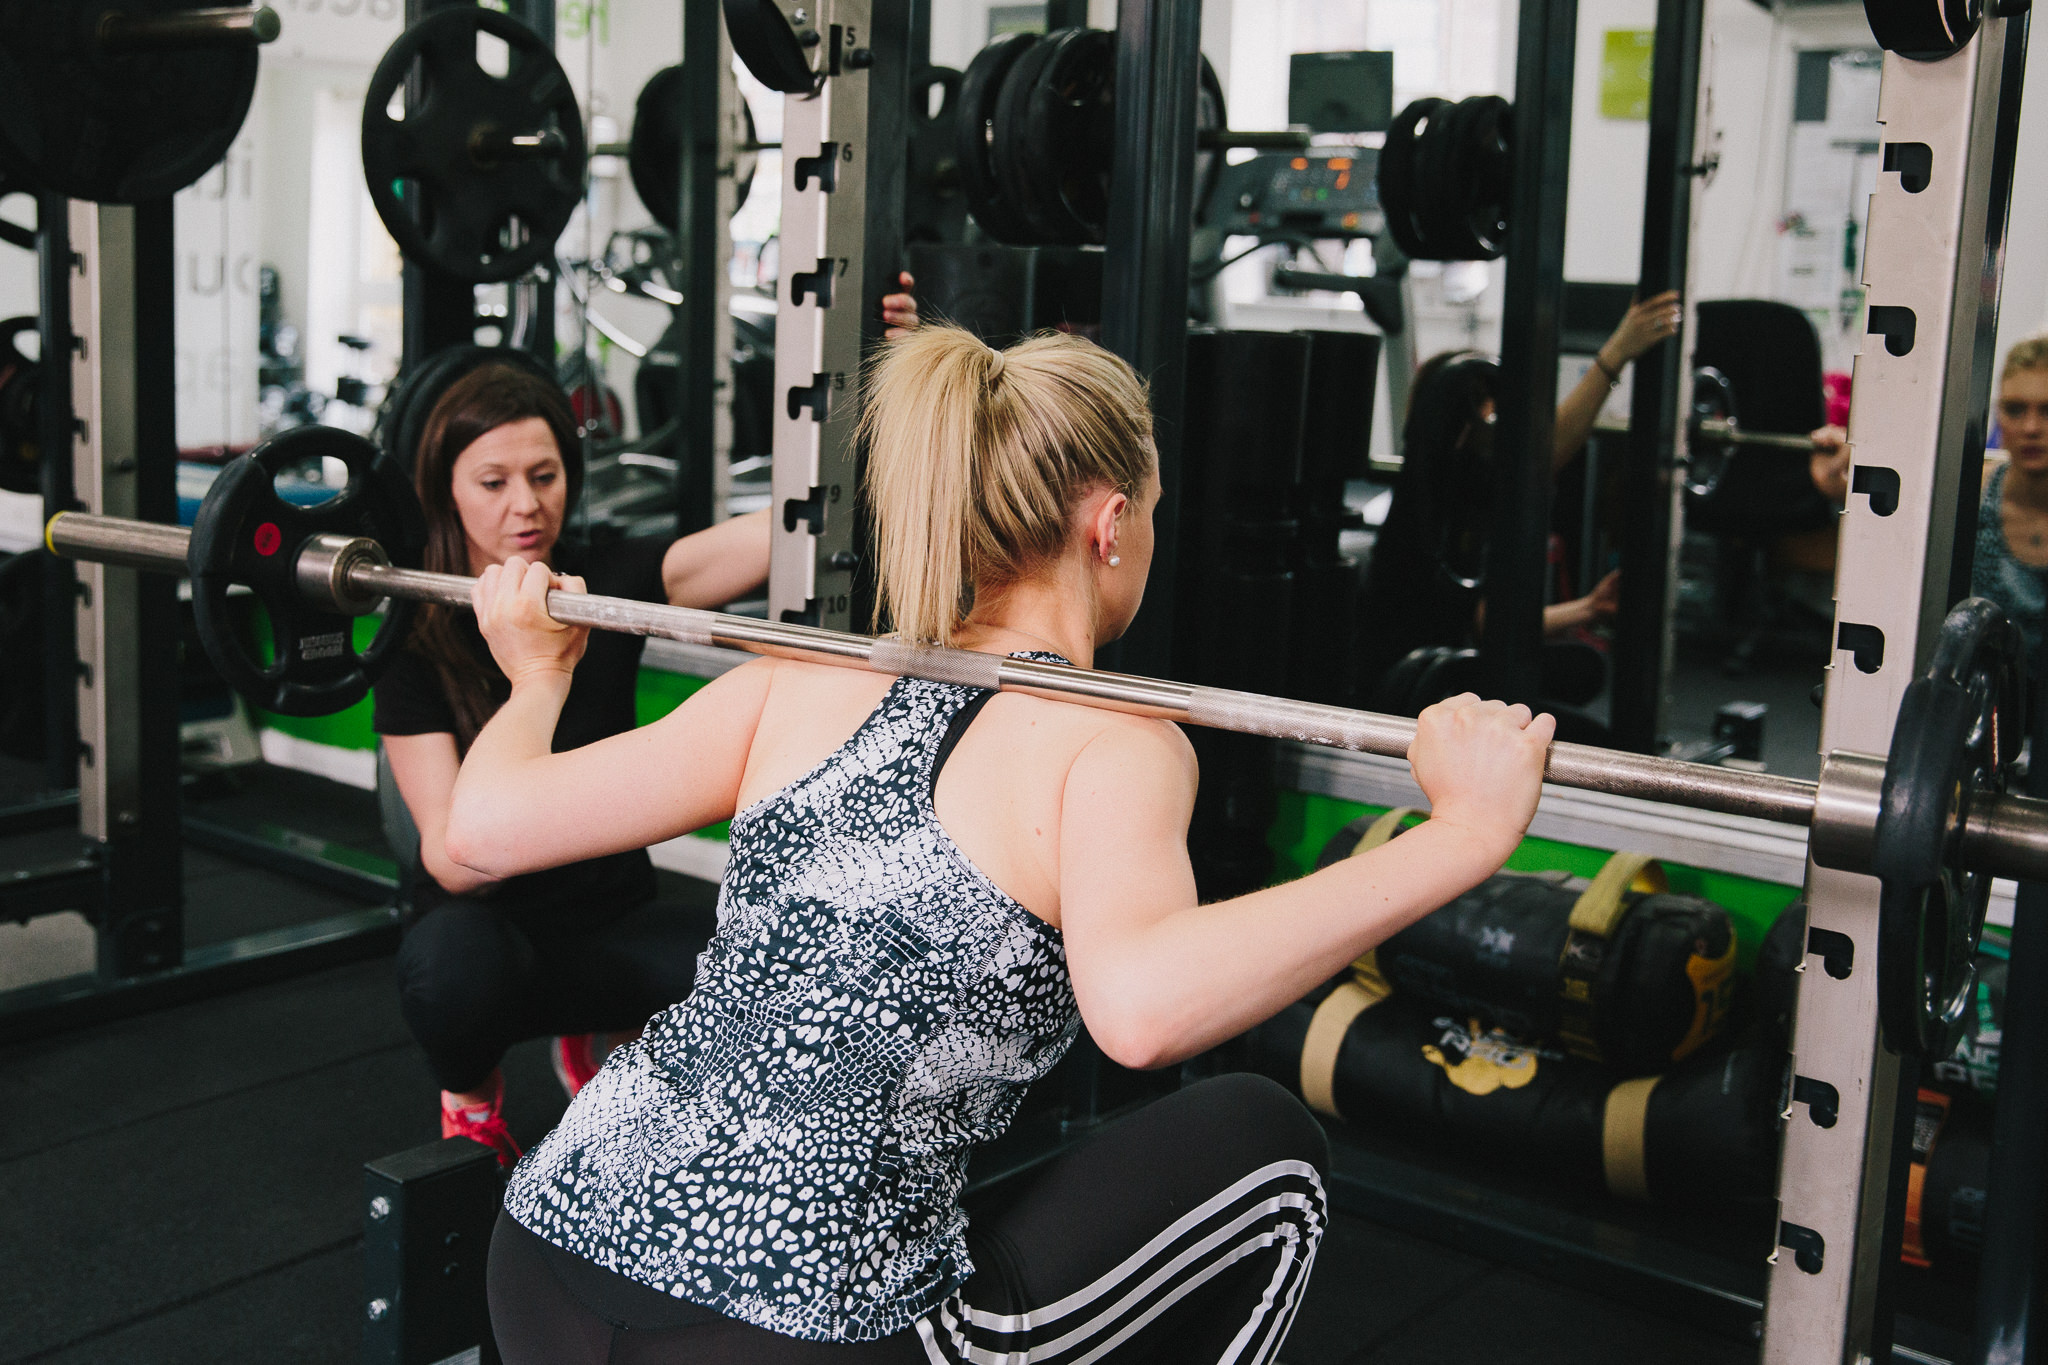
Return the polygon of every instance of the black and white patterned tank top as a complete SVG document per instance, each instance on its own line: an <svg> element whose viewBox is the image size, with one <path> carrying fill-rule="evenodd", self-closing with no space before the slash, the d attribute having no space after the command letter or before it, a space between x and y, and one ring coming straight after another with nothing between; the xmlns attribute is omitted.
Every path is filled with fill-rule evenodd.
<svg viewBox="0 0 2048 1365"><path fill-rule="evenodd" d="M909 1328L971 1273L958 1201L970 1148L1003 1132L1028 1086L1060 1060L1080 1026L1059 932L1018 905L972 865L937 821L931 796L950 721L985 691L901 678L845 744L806 775L734 817L717 934L700 958L693 994L654 1018L640 1041L615 1053L512 1176L505 1207L521 1224L557 1246L671 1295L789 1336L818 1341L867 1341Z"/></svg>

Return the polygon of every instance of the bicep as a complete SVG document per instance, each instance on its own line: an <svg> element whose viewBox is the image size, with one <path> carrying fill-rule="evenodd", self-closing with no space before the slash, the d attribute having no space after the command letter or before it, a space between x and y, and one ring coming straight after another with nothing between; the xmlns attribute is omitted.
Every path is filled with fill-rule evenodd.
<svg viewBox="0 0 2048 1365"><path fill-rule="evenodd" d="M1197 783L1193 751L1178 730L1163 721L1144 726L1121 726L1087 745L1070 769L1063 797L1059 872L1061 924L1077 995L1086 1013L1088 998L1113 979L1137 940L1163 919L1198 902L1186 841Z"/></svg>

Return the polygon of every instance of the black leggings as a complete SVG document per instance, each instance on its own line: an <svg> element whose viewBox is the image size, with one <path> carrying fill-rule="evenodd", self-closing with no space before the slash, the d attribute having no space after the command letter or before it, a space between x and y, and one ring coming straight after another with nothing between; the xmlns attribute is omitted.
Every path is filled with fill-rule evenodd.
<svg viewBox="0 0 2048 1365"><path fill-rule="evenodd" d="M564 913L541 922L508 914L484 900L462 897L434 906L407 927L396 959L402 1013L444 1090L467 1093L483 1085L511 1043L548 1035L631 1031L689 993L697 957L717 927L712 913L654 900L602 919L594 908L588 920Z"/></svg>
<svg viewBox="0 0 2048 1365"><path fill-rule="evenodd" d="M976 1271L961 1290L911 1329L879 1341L851 1344L805 1342L692 1308L588 1262L568 1258L502 1214L491 1250L488 1275L493 1330L505 1365L948 1365L999 1359L1013 1365L1070 1365L1087 1359L1127 1365L1271 1365L1299 1305L1326 1218L1322 1179L1328 1153L1322 1129L1297 1100L1265 1078L1235 1073L1190 1085L1113 1124L1055 1160L1003 1203L976 1216L967 1235Z"/></svg>

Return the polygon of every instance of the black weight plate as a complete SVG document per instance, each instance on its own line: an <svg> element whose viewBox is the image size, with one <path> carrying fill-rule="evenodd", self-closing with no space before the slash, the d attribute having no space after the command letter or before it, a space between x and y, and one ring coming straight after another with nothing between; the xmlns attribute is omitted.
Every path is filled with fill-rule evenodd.
<svg viewBox="0 0 2048 1365"><path fill-rule="evenodd" d="M1024 245L1033 240L1018 208L1007 200L997 176L993 160L993 131L996 109L1007 76L1020 57L1040 43L1039 34L1017 33L1000 38L976 55L963 75L960 87L956 145L958 172L968 211L986 234L1002 242Z"/></svg>
<svg viewBox="0 0 2048 1365"><path fill-rule="evenodd" d="M1495 260L1506 250L1509 195L1512 179L1512 106L1500 96L1475 96L1462 101L1453 161L1457 182L1462 188L1459 221L1460 244L1470 252L1461 259Z"/></svg>
<svg viewBox="0 0 2048 1365"><path fill-rule="evenodd" d="M636 193L655 220L673 232L679 229L682 135L686 116L683 68L679 65L665 68L648 81L637 98L628 154L628 168ZM736 121L735 213L746 203L758 164L758 137L751 110L741 95L733 114Z"/></svg>
<svg viewBox="0 0 2048 1365"><path fill-rule="evenodd" d="M910 88L912 101L905 196L905 242L951 242L961 240L967 207L960 183L957 147L962 72L946 67L926 67L913 75ZM941 100L935 110L931 103L931 91L941 91Z"/></svg>
<svg viewBox="0 0 2048 1365"><path fill-rule="evenodd" d="M556 377L546 362L521 348L460 345L434 352L411 373L405 377L388 398L379 417L377 433L379 445L409 477L416 464L418 449L434 406L456 381L486 363L497 362L519 367L553 383ZM573 507L580 482L581 461L570 458L569 505Z"/></svg>
<svg viewBox="0 0 2048 1365"><path fill-rule="evenodd" d="M1049 244L1068 243L1079 239L1079 226L1070 221L1051 184L1037 175L1027 158L1031 129L1028 111L1033 93L1056 54L1086 31L1078 28L1051 32L1018 59L1005 77L992 120L991 162L1006 203L1016 208L1027 233L1027 243Z"/></svg>
<svg viewBox="0 0 2048 1365"><path fill-rule="evenodd" d="M381 219L406 256L451 278L473 283L510 280L552 257L556 240L583 196L586 149L581 113L568 77L543 38L507 14L470 5L439 11L407 29L381 59L364 98L362 149L367 185ZM562 146L551 154L516 155L492 150L497 139L540 133L557 135ZM478 61L477 34L495 35L509 48L508 71L502 78L485 71ZM416 71L423 99L401 119L391 117L390 102Z"/></svg>
<svg viewBox="0 0 2048 1365"><path fill-rule="evenodd" d="M374 538L397 566L417 567L427 538L424 518L409 481L393 460L362 438L330 427L308 426L287 431L222 469L195 518L188 557L195 625L207 654L224 678L256 706L288 716L329 714L361 700L404 640L416 604L393 599L371 644L359 651L353 646L354 618L315 606L298 590L295 562L308 539L323 533ZM350 471L347 485L336 497L312 506L294 506L276 495L276 473L326 455L341 459ZM268 665L259 662L241 636L227 590L236 583L252 587L269 616L276 653Z"/></svg>
<svg viewBox="0 0 2048 1365"><path fill-rule="evenodd" d="M1414 197L1416 218L1426 250L1425 260L1457 259L1464 246L1460 197L1466 187L1459 181L1455 164L1462 126L1469 115L1469 108L1461 102L1448 104L1429 115L1416 137L1414 155Z"/></svg>
<svg viewBox="0 0 2048 1365"><path fill-rule="evenodd" d="M1982 21L1983 0L1864 0L1865 17L1879 46L1914 60L1933 61L1952 55L1970 42Z"/></svg>
<svg viewBox="0 0 2048 1365"><path fill-rule="evenodd" d="M31 315L0 321L0 490L30 494L40 493L40 441L37 395L40 376L37 364L22 353L17 343L20 336L37 330L40 321Z"/></svg>
<svg viewBox="0 0 2048 1365"><path fill-rule="evenodd" d="M167 197L193 183L223 159L246 118L255 84L259 55L254 47L189 47L147 52L104 52L95 38L99 23L109 12L144 18L194 7L174 0L0 0L0 163L18 183L101 203L134 203Z"/></svg>
<svg viewBox="0 0 2048 1365"><path fill-rule="evenodd" d="M1732 381L1717 367L1699 366L1693 372L1691 431L1698 432L1701 423L1708 421L1740 423ZM1685 475L1687 491L1697 497L1707 497L1713 493L1727 470L1733 448L1719 441L1706 441L1695 436L1688 440Z"/></svg>
<svg viewBox="0 0 2048 1365"><path fill-rule="evenodd" d="M1053 239L1062 243L1104 242L1106 235L1114 128L1115 36L1105 31L1072 29L1047 36L1045 59L1029 89L1015 89L1017 124L1005 124L1004 114L1015 85L1007 81L997 120L999 174L1006 167L1002 152L1007 128L1014 132L1015 173L1028 181ZM1025 77L1029 57L1015 69L1019 82Z"/></svg>
<svg viewBox="0 0 2048 1365"><path fill-rule="evenodd" d="M1448 107L1449 102L1431 97L1410 102L1397 116L1386 135L1377 170L1378 197L1391 235L1404 253L1413 259L1429 259L1417 210L1415 178L1417 173L1416 148L1417 128L1439 110Z"/></svg>
<svg viewBox="0 0 2048 1365"><path fill-rule="evenodd" d="M816 30L805 30L812 41L809 50L775 0L724 0L723 8L726 27L736 55L767 88L786 94L805 95L815 88L818 78L811 66L810 52L818 49Z"/></svg>
<svg viewBox="0 0 2048 1365"><path fill-rule="evenodd" d="M1880 1020L1887 1045L1895 1051L1939 1059L1951 1051L1960 1035L1974 980L1974 959L1989 898L1990 878L1958 867L1960 836L1977 794L2004 788L2025 732L2024 641L2000 607L1974 597L1957 605L1943 622L1929 665L1902 695L1882 788L1870 870L1881 879L1877 974Z"/></svg>

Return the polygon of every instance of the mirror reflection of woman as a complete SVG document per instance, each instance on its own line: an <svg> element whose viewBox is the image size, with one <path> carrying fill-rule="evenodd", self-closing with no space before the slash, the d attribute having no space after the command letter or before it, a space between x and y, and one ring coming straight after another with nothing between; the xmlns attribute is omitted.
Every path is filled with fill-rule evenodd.
<svg viewBox="0 0 2048 1365"><path fill-rule="evenodd" d="M2028 645L2030 673L2048 677L2048 543L2048 333L2017 342L2004 358L1993 406L1997 448L1986 450L1972 574L1972 593L1998 602L2020 627ZM1814 431L1810 472L1816 487L1838 504L1846 504L1850 486L1851 457L1847 431L1833 426Z"/></svg>
<svg viewBox="0 0 2048 1365"><path fill-rule="evenodd" d="M1402 658L1420 647L1470 647L1483 629L1486 544L1492 528L1492 462L1498 365L1474 352L1447 352L1431 358L1417 371L1402 432L1403 466L1366 570L1359 610L1360 675L1366 705L1400 706L1399 699L1376 694L1376 685ZM1593 363L1557 407L1550 461L1553 478L1580 454L1599 411L1629 363L1678 332L1684 314L1675 290L1635 303L1593 357ZM1619 575L1611 571L1581 596L1544 607L1544 634L1552 638L1611 618L1619 604Z"/></svg>

